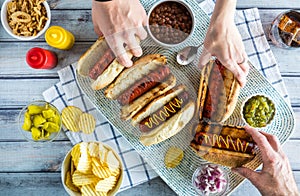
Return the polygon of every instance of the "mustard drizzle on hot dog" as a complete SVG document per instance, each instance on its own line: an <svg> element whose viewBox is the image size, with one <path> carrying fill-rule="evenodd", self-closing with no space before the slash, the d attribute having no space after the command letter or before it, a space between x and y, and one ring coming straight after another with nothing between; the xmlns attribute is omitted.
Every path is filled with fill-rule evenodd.
<svg viewBox="0 0 300 196"><path fill-rule="evenodd" d="M235 141L237 142L234 142L234 141L230 135L228 135L227 134L226 139L221 135L213 134L212 137L206 134L203 134L205 143L209 145L214 146L216 142L220 149L222 147L222 143L220 142L223 142L228 150L230 147L230 143L231 143L234 150L235 151L242 152L246 152L247 149L249 145L249 142L246 142L246 143L244 146L242 142L238 137Z"/></svg>
<svg viewBox="0 0 300 196"><path fill-rule="evenodd" d="M175 103L171 102L170 102L167 104L171 107L164 106L163 110L160 111L159 114L160 115L154 114L149 118L149 122L146 122L145 124L148 128L152 128L153 124L158 125L161 123L159 122L164 122L168 116L169 117L171 114L169 113L176 113L176 109L174 108L181 108L182 102L183 104L183 99L178 100L180 99L175 98Z"/></svg>

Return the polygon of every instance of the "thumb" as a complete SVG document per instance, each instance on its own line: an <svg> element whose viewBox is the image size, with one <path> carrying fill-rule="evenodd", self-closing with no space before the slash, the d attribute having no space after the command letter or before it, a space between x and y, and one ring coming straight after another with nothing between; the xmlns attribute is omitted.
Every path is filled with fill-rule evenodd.
<svg viewBox="0 0 300 196"><path fill-rule="evenodd" d="M204 47L203 49L199 60L198 67L201 69L208 63L211 57L211 55Z"/></svg>
<svg viewBox="0 0 300 196"><path fill-rule="evenodd" d="M251 181L252 184L256 186L256 183L260 180L258 180L259 178L259 174L256 172L248 168L244 167L239 167L235 168L232 168L231 171L240 175L246 178Z"/></svg>

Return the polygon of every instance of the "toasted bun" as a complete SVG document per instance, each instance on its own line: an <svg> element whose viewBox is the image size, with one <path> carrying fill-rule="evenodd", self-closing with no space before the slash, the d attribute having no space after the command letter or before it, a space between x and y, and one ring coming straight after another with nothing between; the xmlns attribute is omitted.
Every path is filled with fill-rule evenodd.
<svg viewBox="0 0 300 196"><path fill-rule="evenodd" d="M186 86L182 85L179 85L163 94L160 96L156 98L145 107L142 109L134 116L132 118L131 124L134 126L138 125L140 121L141 121L148 116L149 116L160 108L166 104L172 99L178 95L185 90L186 90Z"/></svg>
<svg viewBox="0 0 300 196"><path fill-rule="evenodd" d="M173 136L182 130L193 117L195 109L195 105L194 102L190 101L190 102L186 104L184 108L183 108L164 123L152 131L150 133L141 135L140 140L141 143L146 146L150 146L154 144L157 144Z"/></svg>
<svg viewBox="0 0 300 196"><path fill-rule="evenodd" d="M174 75L170 74L170 76L163 82L159 85L152 89L135 100L130 104L126 105L121 108L121 119L124 120L128 120L134 116L140 110L144 107L154 99L159 96L163 94L175 86L176 82L176 79Z"/></svg>
<svg viewBox="0 0 300 196"><path fill-rule="evenodd" d="M191 144L192 149L197 153L197 155L206 160L213 163L219 164L230 167L239 167L249 162L253 159L255 155L252 155L244 153L229 151L219 149L206 146L202 146L193 144Z"/></svg>
<svg viewBox="0 0 300 196"><path fill-rule="evenodd" d="M142 78L153 70L157 69L158 66L165 65L166 63L166 57L163 56L159 54L152 54L143 57L136 61L133 66L129 68L124 70L116 79L105 91L105 96L108 98L113 99L117 99L119 95L123 93L123 92L137 81Z"/></svg>
<svg viewBox="0 0 300 196"><path fill-rule="evenodd" d="M118 62L116 58L101 75L94 81L93 80L92 86L91 84L93 90L100 90L111 84L125 68L125 67ZM133 55L131 53L127 53L127 54L129 57L131 59Z"/></svg>
<svg viewBox="0 0 300 196"><path fill-rule="evenodd" d="M213 67L218 66L215 61L210 61L202 70L198 95L197 106L197 112L199 115L199 119L202 120L203 118L203 111L205 107L209 89L218 89L218 94L211 94L212 99L218 99L215 105L211 105L217 112L213 113L209 120L215 122L223 122L228 119L233 112L235 108L238 98L240 91L240 86L238 82L231 71L224 67L224 72L218 73L220 78L217 80L222 81L216 84L220 85L216 88L213 87L216 81L210 78L214 71Z"/></svg>
<svg viewBox="0 0 300 196"><path fill-rule="evenodd" d="M95 64L99 59L104 52L105 51L109 48L104 38L105 37L99 37L93 45L82 55L78 61L77 66L77 70L80 75L84 76L88 76L89 72L89 71Z"/></svg>
<svg viewBox="0 0 300 196"><path fill-rule="evenodd" d="M193 129L195 135L193 139L190 144L191 147L197 155L206 160L215 163L230 167L239 167L251 161L255 156L255 152L247 153L246 148L251 147L244 143L246 142L250 142L255 144L251 135L247 133L243 127L225 125L214 123L210 124L205 122L200 122L194 126ZM216 134L211 137L212 141L208 139L208 144L203 137L202 142L198 143L200 142L198 132L210 134ZM229 147L226 148L219 148L215 146L209 145L212 144L213 139L220 146L222 142ZM228 136L233 139L239 140L243 140L244 142L237 142L234 144L234 142L228 138ZM234 145L237 150L230 150L229 145ZM219 135L223 137L216 139L215 135ZM254 148L256 146L252 146Z"/></svg>

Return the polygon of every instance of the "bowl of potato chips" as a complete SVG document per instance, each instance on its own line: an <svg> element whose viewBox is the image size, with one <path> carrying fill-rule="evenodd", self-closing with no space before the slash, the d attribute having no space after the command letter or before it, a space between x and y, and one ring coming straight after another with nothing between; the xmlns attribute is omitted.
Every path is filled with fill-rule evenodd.
<svg viewBox="0 0 300 196"><path fill-rule="evenodd" d="M42 100L34 101L25 106L19 113L18 121L19 125L18 124L19 130L26 140L33 142L50 142L54 140L59 134L61 130L62 124L61 115L58 109L54 105Z"/></svg>
<svg viewBox="0 0 300 196"><path fill-rule="evenodd" d="M2 6L1 11L1 21L4 28L8 34L17 39L24 41L32 40L37 38L43 34L47 29L50 25L51 17L51 13L49 5L46 0L5 0Z"/></svg>
<svg viewBox="0 0 300 196"><path fill-rule="evenodd" d="M61 169L61 175L62 183L67 193L72 196L87 195L106 195L110 196L115 195L120 188L123 178L123 169L122 162L118 154L109 146L101 142L82 142L75 145L66 155L63 161Z"/></svg>

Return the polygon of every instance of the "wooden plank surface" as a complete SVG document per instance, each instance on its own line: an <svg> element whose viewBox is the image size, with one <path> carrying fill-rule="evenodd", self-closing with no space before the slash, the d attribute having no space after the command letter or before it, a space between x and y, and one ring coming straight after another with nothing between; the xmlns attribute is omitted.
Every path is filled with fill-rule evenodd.
<svg viewBox="0 0 300 196"><path fill-rule="evenodd" d="M19 42L11 37L0 27L0 130L0 154L2 158L0 162L1 167L0 172L0 195L58 195L67 195L62 186L60 178L60 165L66 152L71 148L71 144L64 134L60 134L57 140L52 143L40 146L29 143L24 140L18 131L17 126L17 119L20 109L31 100L42 99L41 93L58 81L57 70L78 60L81 54L93 43L96 38L91 19L91 1L73 0L48 0L52 11L52 25L60 25L71 31L75 36L76 42L73 48L68 51L62 51L51 48L45 42L44 37L40 37L39 39L32 42ZM300 59L299 51L293 50L285 50L270 46L278 63L290 96L297 123L296 129L290 139L283 147L291 163L298 186L300 189L300 163L297 158L300 145L300 131L296 130L300 127L300 86L298 85L300 81L300 67L298 63ZM267 31L273 19L281 12L290 8L300 9L299 0L292 0L280 1L282 0L266 1L253 0L251 1L238 1L237 8L241 9L254 7L258 7L264 30ZM26 51L35 46L42 47L53 51L58 54L59 64L54 70L34 70L28 67L25 62L25 57ZM159 177L151 181L125 191L117 195L174 195L174 193ZM243 185L236 190L232 195L259 195L258 191L247 180ZM5 1L0 0L0 6Z"/></svg>

